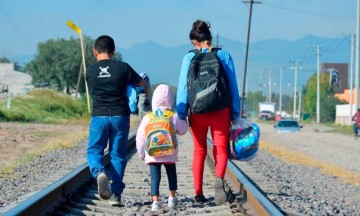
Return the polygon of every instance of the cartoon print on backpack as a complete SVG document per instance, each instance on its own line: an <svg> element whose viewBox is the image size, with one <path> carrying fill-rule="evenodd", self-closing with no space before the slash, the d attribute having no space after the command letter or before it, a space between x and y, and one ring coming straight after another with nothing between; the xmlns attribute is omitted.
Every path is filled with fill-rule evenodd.
<svg viewBox="0 0 360 216"><path fill-rule="evenodd" d="M221 49L217 48L213 48L211 52L202 53L197 50L189 51L196 53L192 60L190 64L188 73L187 77L188 99L188 103L190 107L190 111L193 113L203 113L211 111L219 110L229 106L230 100L228 90L228 82L227 77L221 64L217 56L216 52Z"/></svg>
<svg viewBox="0 0 360 216"><path fill-rule="evenodd" d="M173 125L170 118L175 114L169 110L162 111L158 110L148 114L150 119L149 123L145 126L145 137L147 145L146 146L146 150L149 155L155 157L168 156L173 154L177 146L177 142L176 135L174 131Z"/></svg>

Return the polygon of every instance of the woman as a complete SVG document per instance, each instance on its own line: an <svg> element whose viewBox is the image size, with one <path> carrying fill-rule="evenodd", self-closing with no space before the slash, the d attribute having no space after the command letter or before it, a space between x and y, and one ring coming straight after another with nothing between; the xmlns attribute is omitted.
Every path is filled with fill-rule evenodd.
<svg viewBox="0 0 360 216"><path fill-rule="evenodd" d="M177 111L180 118L185 120L187 116L190 123L194 146L192 166L193 170L193 178L195 191L195 201L198 203L203 203L207 201L203 193L202 185L203 179L204 166L207 150L207 146L206 142L208 129L210 127L212 139L214 144L213 153L215 161L215 204L222 205L226 200L226 194L224 188L224 177L226 169L228 156L228 145L230 124L231 120L238 121L240 114L240 100L233 62L232 58L229 53L223 50L218 50L216 53L228 79L228 86L231 103L221 109L204 113L195 113L188 109L187 75L192 58L195 56L195 52L188 52L183 58L178 87L177 96ZM203 53L211 52L212 48L211 46L212 38L210 30L210 24L202 20L198 20L194 22L189 36L194 48ZM188 117L188 111L190 111L190 115Z"/></svg>

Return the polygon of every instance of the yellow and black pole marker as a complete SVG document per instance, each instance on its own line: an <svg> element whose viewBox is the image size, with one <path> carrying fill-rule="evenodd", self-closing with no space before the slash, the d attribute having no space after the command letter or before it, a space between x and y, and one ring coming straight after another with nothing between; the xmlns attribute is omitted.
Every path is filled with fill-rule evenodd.
<svg viewBox="0 0 360 216"><path fill-rule="evenodd" d="M81 47L82 57L82 66L84 73L85 84L86 90L87 99L88 111L90 114L90 104L89 93L88 86L86 80L86 72L85 55L83 42L81 29L79 27L69 20L65 23L78 34L80 38Z"/></svg>

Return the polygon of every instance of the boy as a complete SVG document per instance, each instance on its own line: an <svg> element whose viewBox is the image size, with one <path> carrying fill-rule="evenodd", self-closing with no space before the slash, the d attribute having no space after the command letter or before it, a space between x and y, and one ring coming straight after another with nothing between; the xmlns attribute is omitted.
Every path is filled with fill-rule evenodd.
<svg viewBox="0 0 360 216"><path fill-rule="evenodd" d="M127 163L126 158L126 149L130 124L130 112L128 104L128 99L126 95L126 87L128 83L138 86L145 86L145 94L148 95L149 89L145 82L127 63L121 62L117 62L111 59L115 52L115 42L110 36L104 35L96 39L93 52L97 60L97 62L87 68L86 79L89 87L89 91L93 101L88 143L87 152L87 158L91 174L97 179L98 187L98 192L101 198L108 200L111 205L120 205L121 195L125 186L123 182L124 171ZM109 141L110 167L109 173L106 172L102 159L106 147ZM108 174L113 183L109 189Z"/></svg>

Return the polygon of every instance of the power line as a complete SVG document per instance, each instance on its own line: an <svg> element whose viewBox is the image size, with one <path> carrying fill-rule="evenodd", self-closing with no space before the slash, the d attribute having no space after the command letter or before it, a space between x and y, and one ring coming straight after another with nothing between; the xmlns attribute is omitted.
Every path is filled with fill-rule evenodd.
<svg viewBox="0 0 360 216"><path fill-rule="evenodd" d="M336 53L341 52L346 49L350 46L351 42L347 40L344 40L342 41L346 43L344 44L342 43L340 44L336 47L337 49L334 48L331 50L328 49L323 51L323 52L330 53ZM342 45L341 47L339 46Z"/></svg>
<svg viewBox="0 0 360 216"><path fill-rule="evenodd" d="M269 7L271 7L294 12L299 13L310 15L314 16L323 17L334 19L353 20L351 21L355 20L355 17L346 17L338 15L339 16L334 16L323 14L316 13L307 11L299 10L285 7L271 4L265 3L262 4Z"/></svg>
<svg viewBox="0 0 360 216"><path fill-rule="evenodd" d="M1 6L0 4L0 11L3 13L5 17L13 28L18 32L18 34L22 36L24 40L28 43L35 44L24 32L19 29L13 20L9 17L5 11Z"/></svg>

